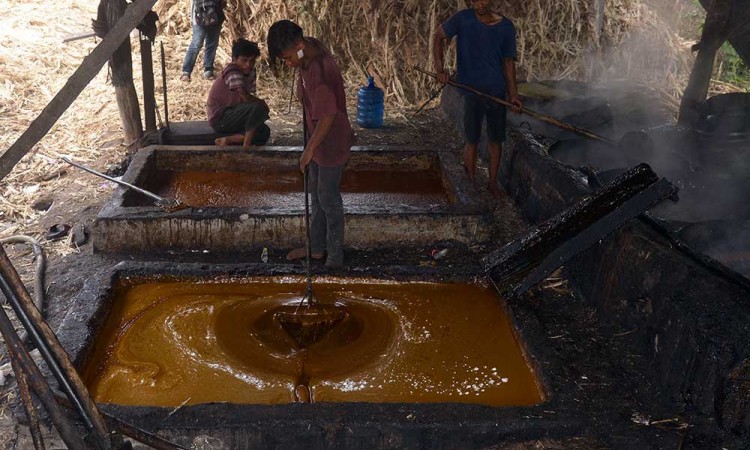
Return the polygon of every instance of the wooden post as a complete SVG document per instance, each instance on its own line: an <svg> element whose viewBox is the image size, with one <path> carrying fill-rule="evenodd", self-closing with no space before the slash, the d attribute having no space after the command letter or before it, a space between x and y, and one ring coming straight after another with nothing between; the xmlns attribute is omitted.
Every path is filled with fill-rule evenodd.
<svg viewBox="0 0 750 450"><path fill-rule="evenodd" d="M694 65L690 75L689 80L681 101L678 124L685 126L692 126L696 125L700 117L699 105L706 99L713 71L714 62L716 53L728 37L728 27L732 6L732 0L711 0L707 10L707 15L700 41L697 45L698 51Z"/></svg>
<svg viewBox="0 0 750 450"><path fill-rule="evenodd" d="M101 68L124 39L126 39L133 28L140 23L157 0L141 0L130 5L124 15L90 54L84 58L80 65L62 88L23 133L0 158L0 181L4 178L28 151L41 140L93 78L97 75Z"/></svg>
<svg viewBox="0 0 750 450"><path fill-rule="evenodd" d="M133 80L132 69L132 57L130 39L125 39L117 50L113 53L109 63L111 71L111 77L115 92L126 144L130 145L142 137L143 133L139 103ZM101 0L99 14L103 13L101 5L105 5L104 9L106 18L106 22L109 28L113 27L123 15L127 6L126 0Z"/></svg>
<svg viewBox="0 0 750 450"><path fill-rule="evenodd" d="M142 68L143 86L143 93L144 115L146 131L156 131L156 109L153 66L152 49L152 41L147 37L141 34L140 43L140 48Z"/></svg>

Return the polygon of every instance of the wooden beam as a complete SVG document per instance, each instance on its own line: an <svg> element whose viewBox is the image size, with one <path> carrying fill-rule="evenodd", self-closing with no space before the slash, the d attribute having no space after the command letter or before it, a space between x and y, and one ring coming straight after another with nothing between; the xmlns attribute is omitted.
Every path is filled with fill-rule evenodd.
<svg viewBox="0 0 750 450"><path fill-rule="evenodd" d="M625 202L616 209L607 214L569 240L565 242L555 249L518 284L510 287L510 295L517 298L576 256L603 239L624 225L677 192L677 188L665 179L661 179Z"/></svg>
<svg viewBox="0 0 750 450"><path fill-rule="evenodd" d="M132 54L130 39L125 39L111 57L109 61L110 74L112 83L115 89L115 95L126 144L130 146L137 142L143 135L143 129L140 112L140 107L133 79ZM106 23L108 28L113 27L124 14L127 7L127 0L101 0L99 12L97 19Z"/></svg>
<svg viewBox="0 0 750 450"><path fill-rule="evenodd" d="M0 157L0 180L7 176L13 168L47 133L83 90L99 72L103 66L136 26L140 23L153 6L157 0L140 0L129 5L123 16L89 55L85 57L81 64L71 76L63 87L42 111L37 118L33 120L25 132Z"/></svg>
<svg viewBox="0 0 750 450"><path fill-rule="evenodd" d="M624 173L611 182L607 187L592 193L584 197L574 205L537 226L527 234L485 257L482 262L485 270L500 291L513 290L519 286L524 278L565 243L587 230L603 218L658 181L657 175L645 164L641 164Z"/></svg>

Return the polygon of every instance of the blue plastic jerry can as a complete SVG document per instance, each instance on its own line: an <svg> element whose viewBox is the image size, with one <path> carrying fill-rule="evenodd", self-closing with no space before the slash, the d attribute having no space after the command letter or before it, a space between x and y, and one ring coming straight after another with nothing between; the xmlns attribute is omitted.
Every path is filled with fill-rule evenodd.
<svg viewBox="0 0 750 450"><path fill-rule="evenodd" d="M357 123L360 127L367 128L378 128L383 125L384 105L384 92L374 84L374 79L371 75L368 79L368 85L359 88L357 94Z"/></svg>

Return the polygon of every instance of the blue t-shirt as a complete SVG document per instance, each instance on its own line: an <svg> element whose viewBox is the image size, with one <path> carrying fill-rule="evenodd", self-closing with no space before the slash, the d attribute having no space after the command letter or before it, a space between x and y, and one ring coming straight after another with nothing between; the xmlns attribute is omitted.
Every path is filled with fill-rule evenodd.
<svg viewBox="0 0 750 450"><path fill-rule="evenodd" d="M447 38L457 37L457 52L458 82L468 85L488 94L504 98L506 94L506 82L503 70L503 58L516 58L517 54L515 28L512 22L504 16L497 24L488 25L481 22L473 9L465 9L455 14L442 25L442 29ZM463 94L473 95L467 91L461 90Z"/></svg>

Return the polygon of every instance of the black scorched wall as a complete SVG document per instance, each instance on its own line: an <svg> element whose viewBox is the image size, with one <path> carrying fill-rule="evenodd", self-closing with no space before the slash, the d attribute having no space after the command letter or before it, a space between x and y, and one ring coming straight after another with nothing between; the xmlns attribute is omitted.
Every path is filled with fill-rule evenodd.
<svg viewBox="0 0 750 450"><path fill-rule="evenodd" d="M565 268L570 280L580 292L598 311L602 322L618 329L629 330L633 348L658 386L659 399L643 398L644 402L661 400L672 404L675 410L691 412L697 419L716 424L734 441L747 443L750 435L750 292L675 249L667 239L646 223L635 220L571 261ZM563 210L589 191L586 177L576 169L561 164L547 155L543 146L529 133L512 130L503 146L500 182L530 222L537 223ZM461 128L463 101L453 92L443 96L442 108L454 124Z"/></svg>

